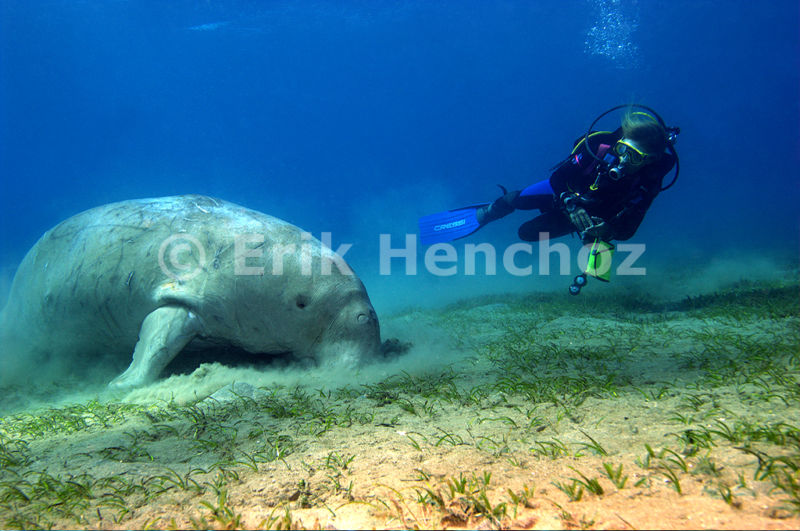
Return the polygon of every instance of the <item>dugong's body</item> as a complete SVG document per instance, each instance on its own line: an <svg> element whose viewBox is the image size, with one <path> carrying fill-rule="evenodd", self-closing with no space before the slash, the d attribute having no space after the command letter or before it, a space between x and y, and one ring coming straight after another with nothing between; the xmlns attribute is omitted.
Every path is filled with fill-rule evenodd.
<svg viewBox="0 0 800 531"><path fill-rule="evenodd" d="M233 345L253 353L287 353L312 357L322 364L353 364L380 350L379 324L364 287L341 258L301 229L277 218L227 202L197 195L171 197L126 201L98 207L73 216L44 234L24 258L15 276L7 305L0 319L0 369L5 381L14 377L14 369L40 367L59 362L61 368L99 363L110 358L133 361L110 385L131 388L151 381L193 339Z"/></svg>

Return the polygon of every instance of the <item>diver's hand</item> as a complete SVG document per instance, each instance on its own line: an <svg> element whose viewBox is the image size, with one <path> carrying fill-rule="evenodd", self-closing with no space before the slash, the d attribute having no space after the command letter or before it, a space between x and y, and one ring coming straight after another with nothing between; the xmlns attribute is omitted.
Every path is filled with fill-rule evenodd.
<svg viewBox="0 0 800 531"><path fill-rule="evenodd" d="M591 217L593 224L582 232L580 234L581 238L585 241L601 240L607 242L613 239L613 231L607 223L600 218L596 217Z"/></svg>
<svg viewBox="0 0 800 531"><path fill-rule="evenodd" d="M584 208L576 205L572 210L568 212L570 220L577 230L578 233L582 235L595 224L592 218L588 214Z"/></svg>

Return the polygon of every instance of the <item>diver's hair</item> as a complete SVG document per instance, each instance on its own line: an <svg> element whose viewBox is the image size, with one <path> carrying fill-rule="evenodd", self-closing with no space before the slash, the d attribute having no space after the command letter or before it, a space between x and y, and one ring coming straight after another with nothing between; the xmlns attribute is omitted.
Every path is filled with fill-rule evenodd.
<svg viewBox="0 0 800 531"><path fill-rule="evenodd" d="M644 112L637 112L632 109L628 109L624 115L621 124L623 136L634 141L647 153L659 157L663 154L668 144L666 131L652 115Z"/></svg>

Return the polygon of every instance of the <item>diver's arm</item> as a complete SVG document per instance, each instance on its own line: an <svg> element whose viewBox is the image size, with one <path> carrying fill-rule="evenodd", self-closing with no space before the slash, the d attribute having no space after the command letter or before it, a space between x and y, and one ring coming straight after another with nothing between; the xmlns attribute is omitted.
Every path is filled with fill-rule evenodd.
<svg viewBox="0 0 800 531"><path fill-rule="evenodd" d="M608 220L608 224L613 228L617 240L628 240L634 235L644 218L646 213L655 199L662 190L662 182L664 178L672 169L676 163L676 159L669 153L665 153L655 164L646 168L642 184L625 200L621 209L614 217Z"/></svg>
<svg viewBox="0 0 800 531"><path fill-rule="evenodd" d="M644 218L647 211L656 196L643 189L643 193L626 202L623 208L612 218L606 221L614 235L614 239L621 241L628 240L634 235Z"/></svg>

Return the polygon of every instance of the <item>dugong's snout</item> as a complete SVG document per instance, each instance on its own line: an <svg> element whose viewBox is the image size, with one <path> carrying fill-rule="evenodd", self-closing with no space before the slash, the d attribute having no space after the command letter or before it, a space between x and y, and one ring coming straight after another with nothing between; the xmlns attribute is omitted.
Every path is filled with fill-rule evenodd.
<svg viewBox="0 0 800 531"><path fill-rule="evenodd" d="M315 346L315 357L321 364L354 367L376 356L380 351L380 330L378 318L371 304L367 300L347 304L339 313L328 328L322 335Z"/></svg>

